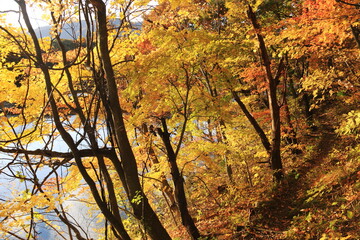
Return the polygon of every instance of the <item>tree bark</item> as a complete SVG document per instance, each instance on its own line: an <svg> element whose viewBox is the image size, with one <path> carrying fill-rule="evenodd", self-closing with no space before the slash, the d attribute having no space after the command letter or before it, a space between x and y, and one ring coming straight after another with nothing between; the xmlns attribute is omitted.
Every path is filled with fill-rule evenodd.
<svg viewBox="0 0 360 240"><path fill-rule="evenodd" d="M352 33L357 44L358 48L360 48L360 31L356 26L355 28L352 24L350 27L351 27Z"/></svg>
<svg viewBox="0 0 360 240"><path fill-rule="evenodd" d="M179 170L176 160L176 155L170 141L170 134L168 131L166 121L163 117L161 120L163 128L164 130L158 129L159 134L163 141L167 152L168 160L171 170L171 174L173 179L175 190L175 198L176 198L181 217L182 223L186 228L188 232L193 240L200 238L200 234L188 210L187 203L184 186L184 180Z"/></svg>
<svg viewBox="0 0 360 240"><path fill-rule="evenodd" d="M176 206L175 198L173 192L173 190L165 176L162 173L160 190L164 193L164 197L171 202L170 203L170 211L172 211L176 213L178 213L178 209ZM146 141L150 144L149 148L148 149L148 153L151 160L152 164L157 164L160 162L159 161L155 153L150 135L152 134L156 135L156 133L154 132L149 131L148 126L144 123L143 123L141 131L145 136ZM150 128L151 129L152 125Z"/></svg>
<svg viewBox="0 0 360 240"><path fill-rule="evenodd" d="M91 146L91 150L96 157L98 161L98 165L106 183L106 185L101 185L103 189L106 188L110 205L110 210L115 217L119 221L117 221L121 228L121 232L117 233L115 228L113 227L114 234L119 237L119 233L122 239L126 240L126 239L130 240L130 237L124 227L121 218L118 206L118 203L113 182L109 173L103 157L99 152L99 148L98 143L96 139L95 129L90 125L89 119L90 117L87 118L83 112L77 95L74 88L73 83L73 79L71 74L69 68L65 68L64 70L68 80L68 84L71 93L73 97L76 108L74 109L81 121L84 127L84 129L89 138ZM57 33L56 38L62 53L63 61L65 67L68 61L67 59L65 48L61 40L59 35ZM58 24L56 21L56 19L52 13L51 15L54 23ZM103 197L103 201L107 201L104 195ZM100 178L99 181L103 181Z"/></svg>
<svg viewBox="0 0 360 240"><path fill-rule="evenodd" d="M42 54L40 45L30 21L27 13L26 4L24 0L18 0L17 2L20 8L23 15L23 18L27 27L33 43L35 48L36 56L35 54L36 61L42 72L44 76L46 86L46 90L54 120L55 125L65 143L68 145L71 151L80 172L86 182L89 186L93 196L97 204L104 215L112 224L117 231L120 232L123 230L122 224L118 224L118 220L116 218L107 207L105 202L101 198L94 182L87 172L81 160L81 155L79 150L73 139L69 133L65 129L61 122L55 99L54 100L53 91L54 91L49 70L42 58ZM74 230L78 239L84 239L81 235L79 231L71 224L67 226L69 226L73 230ZM63 222L64 220L59 215L60 218Z"/></svg>
<svg viewBox="0 0 360 240"><path fill-rule="evenodd" d="M250 122L253 127L257 133L264 147L269 154L270 154L271 150L271 145L266 135L263 130L260 126L256 120L248 110L245 105L241 100L237 93L234 91L232 91L232 94L235 100L238 104L245 115Z"/></svg>
<svg viewBox="0 0 360 240"><path fill-rule="evenodd" d="M280 181L283 176L282 168L282 163L280 151L281 136L280 113L280 107L277 101L277 87L281 71L283 70L283 58L280 62L278 67L278 71L275 77L273 75L271 69L271 61L267 51L263 36L262 37L260 25L258 24L256 16L252 9L252 8L249 4L247 14L249 19L250 19L257 36L261 53L261 57L266 71L266 75L268 83L269 94L268 95L269 105L271 117L271 145L270 160L271 168L274 172L274 176L276 181Z"/></svg>
<svg viewBox="0 0 360 240"><path fill-rule="evenodd" d="M140 180L139 182L136 160L128 138L124 122L118 94L118 90L108 48L108 38L106 16L106 4L101 0L90 0L91 4L96 8L96 16L98 35L98 41L101 58L107 84L105 89L107 90L108 98L108 103L103 104L109 104L113 125L113 129L115 134L114 139L119 150L126 181L124 185L127 190L134 213L135 217L142 221L147 232L152 239L156 240L160 239L169 240L171 239L169 235L161 223L156 214L151 207L141 187ZM134 201L132 200L140 198L141 202Z"/></svg>

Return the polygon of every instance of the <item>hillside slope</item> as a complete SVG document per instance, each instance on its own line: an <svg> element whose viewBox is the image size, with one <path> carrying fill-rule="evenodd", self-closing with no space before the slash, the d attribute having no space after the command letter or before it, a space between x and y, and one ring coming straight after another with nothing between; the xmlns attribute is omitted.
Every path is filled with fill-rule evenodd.
<svg viewBox="0 0 360 240"><path fill-rule="evenodd" d="M317 114L316 120L318 128L302 140L307 145L307 150L303 155L299 156L282 183L271 190L268 194L269 199L260 203L258 207L253 209L253 216L249 226L234 239L354 239L360 239L359 229L360 189L360 162L359 143L352 137L341 136L335 132L341 122L336 122L343 113L347 112L347 108L338 103L325 105Z"/></svg>
<svg viewBox="0 0 360 240"><path fill-rule="evenodd" d="M222 192L215 196L217 203L211 199L207 208L202 209L203 216L198 222L205 232L209 232L210 239L324 239L360 239L359 227L360 193L360 145L355 136L343 136L337 133L343 115L356 107L345 106L339 102L333 103L321 106L314 116L314 122L317 127L312 130L302 130L300 141L304 148L303 153L291 160L287 159L285 179L279 184L268 182L256 187L229 186L226 194ZM226 206L220 212L217 205Z"/></svg>

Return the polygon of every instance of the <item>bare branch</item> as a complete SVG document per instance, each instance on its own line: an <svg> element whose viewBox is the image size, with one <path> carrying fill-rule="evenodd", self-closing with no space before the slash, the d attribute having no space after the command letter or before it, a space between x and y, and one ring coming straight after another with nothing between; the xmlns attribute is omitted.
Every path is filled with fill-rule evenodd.
<svg viewBox="0 0 360 240"><path fill-rule="evenodd" d="M60 152L49 150L36 149L36 150L17 149L5 148L0 147L0 152L9 153L22 154L35 155L48 157L53 158L61 158L72 159L73 157L73 153L69 152ZM97 155L101 155L107 157L112 155L113 149L105 148L94 150L96 149L88 149L80 150L78 151L79 155L79 157L92 157Z"/></svg>
<svg viewBox="0 0 360 240"><path fill-rule="evenodd" d="M0 11L0 14L12 13L16 13L19 14L20 12L21 11L13 10L6 10L4 11Z"/></svg>

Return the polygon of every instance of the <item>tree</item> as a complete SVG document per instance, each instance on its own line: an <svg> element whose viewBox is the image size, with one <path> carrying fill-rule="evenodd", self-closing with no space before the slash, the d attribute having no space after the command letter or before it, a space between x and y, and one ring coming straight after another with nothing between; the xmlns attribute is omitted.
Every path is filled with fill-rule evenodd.
<svg viewBox="0 0 360 240"><path fill-rule="evenodd" d="M40 45L45 42L37 38L27 12L27 5L24 0L19 0L18 3L30 36L21 43L15 36L5 28L1 28L29 59L29 66L37 67L37 72L46 85L46 104L43 108L49 107L49 113L52 117L53 133L59 135L69 148L70 152L67 158L73 158L80 173L88 185L95 201L101 211L111 226L114 236L123 239L130 239L130 238L122 223L119 210L116 189L109 172L109 168L105 162L105 156L109 159L122 182L132 208L134 216L142 222L146 232L154 239L171 239L149 204L139 181L136 161L128 139L120 105L116 82L109 52L107 22L106 16L107 12L105 3L101 1L91 1L96 18L97 52L90 48L93 40L91 30L91 13L92 9L89 3L78 2L78 16L84 15L87 22L88 36L86 49L79 48L70 59L59 36L61 26L68 16L60 10L69 6L60 3L52 2L43 3L51 9L51 19L54 25L53 37L60 47L61 66L56 69L51 68L46 64L48 60L44 53L45 49ZM78 73L73 68L85 62L90 66L94 86L90 90L92 97L86 96L82 88L83 97L79 96L76 86ZM109 129L107 142L101 148L97 139L99 135L97 123L102 119L100 113L104 115L105 126ZM88 155L95 158L98 166L94 170L97 177L91 176L84 164L82 151L87 151ZM60 109L61 104L74 112L79 119L79 125L71 125L68 115L64 115ZM67 131L70 129L74 130L81 127L84 131L79 142ZM125 25L127 14L126 9L130 7L131 2L124 3L124 15L119 30ZM77 238L83 239L76 227L68 221L69 231L75 231ZM30 154L46 156L52 156L51 148L49 153L38 152L34 153L24 150L26 154ZM87 142L89 149L80 150L79 146L83 141ZM22 141L23 135L13 140L9 140L5 142ZM27 115L23 114L24 125L26 125ZM59 216L62 221L66 223L66 217ZM45 119L43 111L39 117ZM53 75L54 70L62 73ZM105 110L100 110L100 106L104 106ZM50 139L56 136L50 135ZM33 131L37 130L37 125Z"/></svg>
<svg viewBox="0 0 360 240"><path fill-rule="evenodd" d="M271 115L271 142L270 161L271 167L274 171L274 175L277 181L281 180L283 175L282 170L282 165L280 149L281 139L280 111L280 107L278 103L277 92L277 86L279 83L279 79L283 70L283 59L281 59L275 76L273 75L271 67L271 61L267 52L267 51L263 36L260 32L261 30L251 6L249 4L247 13L250 20L256 33L258 40L261 53L261 57L265 68L268 85L269 107Z"/></svg>
<svg viewBox="0 0 360 240"><path fill-rule="evenodd" d="M38 0L31 3L24 0L17 0L23 25L16 29L0 19L0 81L1 157L4 163L0 168L0 176L12 182L15 186L1 186L8 190L0 199L0 230L3 238L31 239L39 237L44 229L49 228L61 239L130 239L137 238L166 239L181 237L196 239L214 234L227 234L225 226L251 225L252 202L262 201L263 193L270 192L269 181L272 174L280 186L288 180L297 152L288 147L289 142L296 148L305 141L311 125L316 123L316 108L327 103L328 99L340 99L352 103L358 101L358 59L358 10L346 1L254 1L249 5L248 1L230 0L160 1L154 6L149 0L110 1L94 0L84 1ZM51 30L50 36L38 37L27 11L30 6L36 6L47 12ZM73 209L80 203L89 210L88 222L91 217L99 220L90 227L101 233L96 235L86 227ZM348 133L356 132L356 113L350 112L341 131ZM68 31L73 39L61 40L61 31ZM133 20L142 15L141 31ZM300 114L298 99L302 100L305 116ZM260 167L267 162L271 170ZM74 207L69 203L76 200ZM80 26L71 29L67 26Z"/></svg>

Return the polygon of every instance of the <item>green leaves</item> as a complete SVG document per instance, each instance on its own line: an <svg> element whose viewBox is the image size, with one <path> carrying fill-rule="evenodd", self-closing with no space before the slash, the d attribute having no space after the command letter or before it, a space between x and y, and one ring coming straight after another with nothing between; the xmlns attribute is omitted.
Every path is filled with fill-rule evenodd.
<svg viewBox="0 0 360 240"><path fill-rule="evenodd" d="M143 196L141 192L139 191L137 191L135 195L132 199L131 201L133 204L140 205L143 199Z"/></svg>

